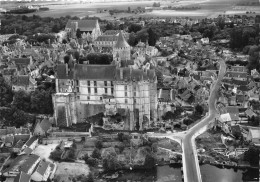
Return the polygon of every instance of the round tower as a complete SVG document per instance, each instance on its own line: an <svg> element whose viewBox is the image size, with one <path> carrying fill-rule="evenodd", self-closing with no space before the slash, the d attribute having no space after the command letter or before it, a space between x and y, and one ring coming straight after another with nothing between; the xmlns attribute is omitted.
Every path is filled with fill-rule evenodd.
<svg viewBox="0 0 260 182"><path fill-rule="evenodd" d="M113 48L113 59L116 60L120 59L121 61L126 62L131 60L131 50L130 52L131 48L129 44L128 44L123 35L122 31L120 31L119 34L118 39L116 43Z"/></svg>

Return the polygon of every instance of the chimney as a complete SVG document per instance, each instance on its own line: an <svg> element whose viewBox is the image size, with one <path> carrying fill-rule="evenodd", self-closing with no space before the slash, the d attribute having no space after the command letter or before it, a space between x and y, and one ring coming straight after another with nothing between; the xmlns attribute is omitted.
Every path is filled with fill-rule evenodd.
<svg viewBox="0 0 260 182"><path fill-rule="evenodd" d="M123 68L120 68L120 79L123 80Z"/></svg>

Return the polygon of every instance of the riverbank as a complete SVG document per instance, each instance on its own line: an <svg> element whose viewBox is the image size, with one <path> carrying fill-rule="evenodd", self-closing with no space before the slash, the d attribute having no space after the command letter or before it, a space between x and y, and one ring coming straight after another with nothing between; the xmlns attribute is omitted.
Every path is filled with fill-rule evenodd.
<svg viewBox="0 0 260 182"><path fill-rule="evenodd" d="M111 179L99 178L97 182L102 182L106 181L113 182L126 181L130 182L134 181L151 182L180 182L182 179L182 174L181 167L177 167L170 165L165 165L161 166L156 166L155 168L147 170L140 169L130 170L122 170L118 172L118 177L115 179ZM204 165L200 165L201 170L202 180L206 182L224 182L222 181L234 182L257 181L258 170L256 169L237 169L219 168L215 166L207 164L202 164ZM107 175L111 175L112 177L113 172Z"/></svg>

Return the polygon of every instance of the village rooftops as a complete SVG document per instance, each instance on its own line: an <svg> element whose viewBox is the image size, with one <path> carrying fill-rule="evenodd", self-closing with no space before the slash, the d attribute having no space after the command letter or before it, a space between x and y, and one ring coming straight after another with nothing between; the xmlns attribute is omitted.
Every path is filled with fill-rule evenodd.
<svg viewBox="0 0 260 182"><path fill-rule="evenodd" d="M98 24L98 20L97 19L95 20L69 20L66 25L66 29L71 28L73 28L73 23L77 22L76 23L78 24L78 28L81 30L79 31L88 32L94 31L92 30L95 29L97 24Z"/></svg>
<svg viewBox="0 0 260 182"><path fill-rule="evenodd" d="M29 158L20 166L20 170L26 173L28 173L32 166L38 161L39 161L40 157L34 154L29 155Z"/></svg>

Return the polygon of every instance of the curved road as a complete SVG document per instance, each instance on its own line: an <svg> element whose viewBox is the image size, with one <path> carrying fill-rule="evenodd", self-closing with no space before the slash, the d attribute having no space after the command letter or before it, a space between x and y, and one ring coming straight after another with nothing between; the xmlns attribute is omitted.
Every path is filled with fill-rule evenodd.
<svg viewBox="0 0 260 182"><path fill-rule="evenodd" d="M184 156L183 161L184 177L184 181L187 182L202 182L199 165L197 157L197 153L195 143L195 138L200 134L206 130L209 123L211 121L216 117L217 111L215 107L216 100L217 98L217 94L218 90L221 85L221 82L223 78L226 71L226 65L223 59L220 62L220 68L217 81L214 84L211 91L208 104L209 104L209 115L201 121L189 129L184 137L182 141L183 154Z"/></svg>

